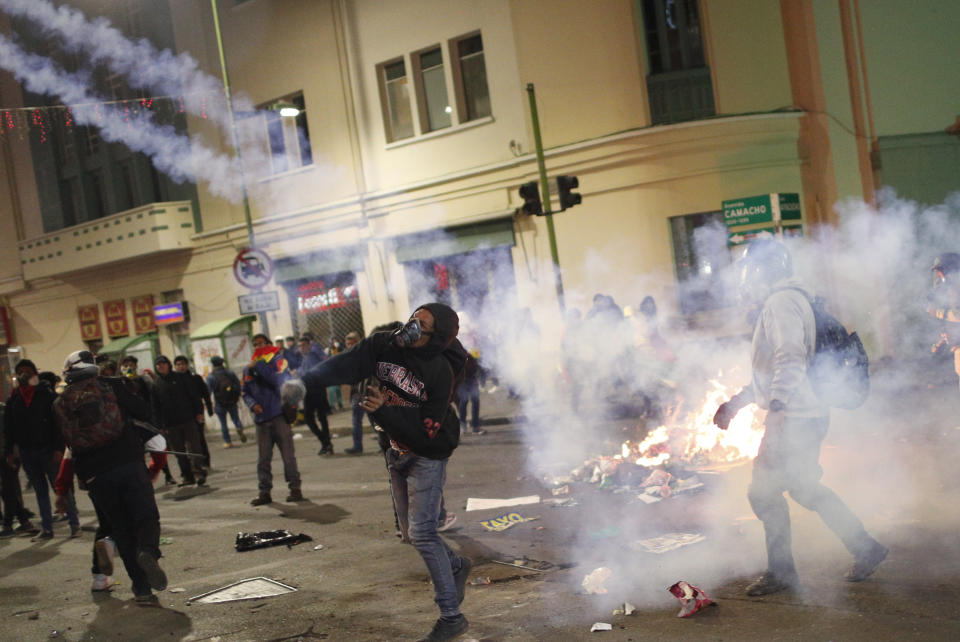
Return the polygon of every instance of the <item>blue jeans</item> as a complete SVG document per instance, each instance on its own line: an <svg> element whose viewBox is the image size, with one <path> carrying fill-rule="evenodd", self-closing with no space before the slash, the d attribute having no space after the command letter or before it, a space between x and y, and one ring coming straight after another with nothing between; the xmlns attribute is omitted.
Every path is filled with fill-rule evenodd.
<svg viewBox="0 0 960 642"><path fill-rule="evenodd" d="M238 431L242 430L243 427L239 417L238 407L236 404L229 407L225 407L218 404L214 404L214 412L220 422L223 441L226 443L231 443L231 439L228 427L227 419L227 415L229 415Z"/></svg>
<svg viewBox="0 0 960 642"><path fill-rule="evenodd" d="M48 487L52 487L59 472L59 465L54 459L52 450L46 449L40 450L22 449L20 455L23 467L34 488L41 517L41 530L52 532L53 527L51 506ZM67 497L68 505L67 516L71 528L79 528L79 522L72 490Z"/></svg>
<svg viewBox="0 0 960 642"><path fill-rule="evenodd" d="M362 406L358 405L354 405L351 410L352 412L352 427L353 449L363 451L362 434L362 421L366 412Z"/></svg>
<svg viewBox="0 0 960 642"><path fill-rule="evenodd" d="M447 459L433 460L410 453L403 454L389 448L386 454L391 478L391 489L404 541L412 544L423 558L434 585L436 602L442 616L455 616L459 614L458 594L453 574L460 569L461 559L448 546L436 530L441 509L443 489Z"/></svg>

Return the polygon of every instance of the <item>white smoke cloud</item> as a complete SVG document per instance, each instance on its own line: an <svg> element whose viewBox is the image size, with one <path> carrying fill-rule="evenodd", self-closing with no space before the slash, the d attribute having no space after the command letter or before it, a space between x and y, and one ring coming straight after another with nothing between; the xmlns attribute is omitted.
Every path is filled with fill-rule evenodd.
<svg viewBox="0 0 960 642"><path fill-rule="evenodd" d="M67 73L47 58L26 52L6 37L0 35L0 66L13 74L27 90L40 94L59 96L65 104L70 105L74 121L78 124L98 127L103 139L109 142L122 142L134 151L143 152L151 158L156 168L177 181L204 180L213 194L236 201L241 189L239 166L234 158L220 154L204 145L201 140L177 134L171 126L157 124L145 110L135 114L122 110L100 105L101 99L89 92L87 79L84 75Z"/></svg>

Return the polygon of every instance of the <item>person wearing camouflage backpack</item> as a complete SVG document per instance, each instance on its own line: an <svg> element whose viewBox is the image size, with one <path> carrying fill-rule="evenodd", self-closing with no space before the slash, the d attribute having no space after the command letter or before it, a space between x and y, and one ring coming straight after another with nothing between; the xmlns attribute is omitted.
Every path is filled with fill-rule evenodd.
<svg viewBox="0 0 960 642"><path fill-rule="evenodd" d="M120 378L98 376L98 369L89 350L72 352L65 361L63 374L68 386L53 405L64 442L71 448L74 472L97 508L108 520L120 555L131 581L136 603L145 606L158 605L158 600L151 590L165 590L167 579L157 560L162 556L159 548L160 522L149 473L144 462L144 447L132 420L150 422L150 406L142 399L130 393Z"/></svg>

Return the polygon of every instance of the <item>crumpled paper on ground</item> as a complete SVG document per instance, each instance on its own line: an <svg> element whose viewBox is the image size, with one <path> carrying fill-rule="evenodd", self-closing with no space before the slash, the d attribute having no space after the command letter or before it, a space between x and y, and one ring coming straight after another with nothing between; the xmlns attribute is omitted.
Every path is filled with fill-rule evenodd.
<svg viewBox="0 0 960 642"><path fill-rule="evenodd" d="M677 617L685 618L695 613L708 606L717 604L711 599L700 589L684 581L679 581L668 589L681 603L682 607Z"/></svg>
<svg viewBox="0 0 960 642"><path fill-rule="evenodd" d="M612 569L605 567L599 567L587 575L582 582L582 587L587 594L605 594L609 591L602 586L608 578L612 576Z"/></svg>

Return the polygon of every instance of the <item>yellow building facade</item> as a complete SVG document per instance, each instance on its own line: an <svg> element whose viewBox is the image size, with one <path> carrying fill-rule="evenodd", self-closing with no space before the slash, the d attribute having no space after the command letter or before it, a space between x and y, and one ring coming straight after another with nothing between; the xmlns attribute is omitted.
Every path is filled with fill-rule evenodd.
<svg viewBox="0 0 960 642"><path fill-rule="evenodd" d="M27 355L45 369L57 369L67 353L84 345L79 309L96 307L102 336L91 347L125 338L108 336L105 302L125 301L129 339L136 336L133 301L148 294L156 303L188 301L190 322L159 327L151 353L190 353L190 337L200 327L242 317L237 298L250 292L234 278L236 257L252 236L276 267L266 291L277 291L279 309L262 314L271 336L311 331L324 343L407 316L424 298L440 298L475 315L530 307L542 327L560 318L546 217L520 214L519 185L539 179L527 84L535 88L547 175L578 176L582 204L552 216L565 305L586 311L595 293L611 294L621 305L636 306L645 295L654 295L672 325L716 334L728 332L729 309L697 303L703 290L683 290L682 281L722 267L696 258L692 231L722 216L723 201L773 193L798 194L805 235L837 220L837 200L851 197L869 200L883 183L884 140L901 156L923 148L953 159L955 140L942 132L960 110L956 55L951 55L960 8L953 2L932 1L919 8L888 0L860 4L857 0L398 0L220 1L218 19L231 88L261 107L298 100L304 109L309 151L303 146L303 122L234 115L242 139L262 127L261 145L273 154L272 163L244 165L251 220L247 226L241 198L223 199L200 182L195 202L164 202L53 230L42 229L29 141L5 139L0 196L0 289L8 319L10 358ZM221 76L213 15L207 3L170 2L175 44L213 78ZM229 137L196 114L188 119L189 131L227 154ZM8 107L26 106L14 80L4 75L0 92ZM542 338L548 351L557 337L547 329ZM922 189L905 176L903 189ZM919 105L906 94L926 96Z"/></svg>

